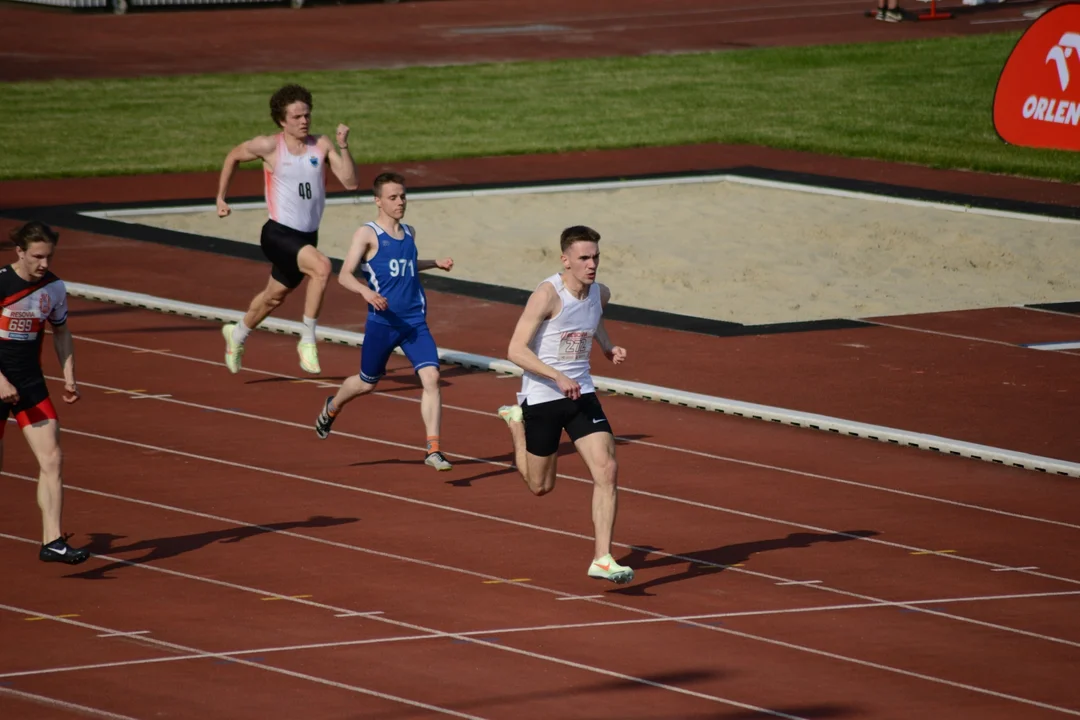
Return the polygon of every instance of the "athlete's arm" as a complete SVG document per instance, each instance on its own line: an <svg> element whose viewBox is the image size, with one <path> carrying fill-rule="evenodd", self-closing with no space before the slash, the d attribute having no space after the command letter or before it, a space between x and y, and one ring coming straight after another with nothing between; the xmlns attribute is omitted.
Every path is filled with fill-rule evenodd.
<svg viewBox="0 0 1080 720"><path fill-rule="evenodd" d="M448 257L441 259L418 259L416 270L420 272L431 269L436 268L449 272L453 266L453 259ZM416 236L416 230L410 226L413 234L414 244Z"/></svg>
<svg viewBox="0 0 1080 720"><path fill-rule="evenodd" d="M531 295L519 319L509 344L507 356L509 360L528 372L553 380L567 398L574 399L580 398L580 385L563 374L545 363L530 349L529 345L542 323L554 314L559 299L551 284L545 282Z"/></svg>
<svg viewBox="0 0 1080 720"><path fill-rule="evenodd" d="M607 334L603 316L601 316L594 334L594 338L605 356L616 365L625 360L627 354L625 349L619 346L614 345ZM607 304L610 299L610 290L604 285L600 283L601 302L602 308L606 308Z"/></svg>
<svg viewBox="0 0 1080 720"><path fill-rule="evenodd" d="M277 140L275 136L258 136L242 143L233 148L226 156L219 178L219 184L216 202L219 217L225 217L230 214L231 210L225 200L226 195L234 173L240 163L261 159L269 164L276 148Z"/></svg>
<svg viewBox="0 0 1080 720"><path fill-rule="evenodd" d="M325 142L326 154L331 170L346 189L355 191L359 186L355 163L349 152L348 137L350 131L347 125L339 124L336 133L336 138L340 153L333 145L327 136L320 137L320 142Z"/></svg>
<svg viewBox="0 0 1080 720"><path fill-rule="evenodd" d="M368 259L368 255L373 242L377 240L374 232L368 225L363 225L355 232L349 249L344 259L338 278L339 284L352 292L359 294L375 309L382 311L388 309L388 304L385 298L370 288L367 284L356 277L355 272L361 261Z"/></svg>
<svg viewBox="0 0 1080 720"><path fill-rule="evenodd" d="M79 399L74 370L74 356L73 337L66 323L53 327L53 335L54 347L60 364L63 370L65 392L63 396L64 401L70 404L75 402Z"/></svg>
<svg viewBox="0 0 1080 720"><path fill-rule="evenodd" d="M417 270L420 271L436 268L449 272L453 266L453 259L448 257L441 259L421 259L417 261Z"/></svg>

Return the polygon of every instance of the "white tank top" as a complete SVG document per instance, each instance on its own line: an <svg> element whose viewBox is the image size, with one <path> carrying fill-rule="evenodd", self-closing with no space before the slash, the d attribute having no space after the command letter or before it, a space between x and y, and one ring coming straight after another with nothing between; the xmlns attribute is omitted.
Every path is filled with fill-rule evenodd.
<svg viewBox="0 0 1080 720"><path fill-rule="evenodd" d="M325 157L317 147L316 138L307 136L305 153L294 156L288 149L282 133L277 138L277 148L273 170L264 169L265 193L270 218L283 225L302 232L313 232L318 229L325 205L325 175L324 171Z"/></svg>
<svg viewBox="0 0 1080 720"><path fill-rule="evenodd" d="M602 316L602 310L599 285L593 284L586 299L580 301L566 289L560 274L556 274L542 281L553 285L561 302L561 309L552 317L541 324L529 346L541 361L579 383L582 393L596 392L590 372L590 355L593 337ZM530 406L565 397L554 381L525 371L522 380L522 386L518 398L519 404L527 400Z"/></svg>

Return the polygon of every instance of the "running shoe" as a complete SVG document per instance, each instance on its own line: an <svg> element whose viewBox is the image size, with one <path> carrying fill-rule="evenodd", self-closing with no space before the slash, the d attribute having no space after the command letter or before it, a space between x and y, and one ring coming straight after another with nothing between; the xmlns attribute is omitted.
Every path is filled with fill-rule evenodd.
<svg viewBox="0 0 1080 720"><path fill-rule="evenodd" d="M337 414L330 415L330 406L334 396L326 397L323 409L319 414L315 423L315 431L320 438L325 439L331 433L331 427Z"/></svg>
<svg viewBox="0 0 1080 720"><path fill-rule="evenodd" d="M61 537L49 543L42 546L39 555L39 559L44 562L61 562L72 565L80 564L89 558L90 552L84 549L76 549L67 544L65 537Z"/></svg>
<svg viewBox="0 0 1080 720"><path fill-rule="evenodd" d="M297 346L298 353L300 358L300 367L306 372L312 374L319 374L321 370L318 358L317 343L308 343L300 341Z"/></svg>
<svg viewBox="0 0 1080 720"><path fill-rule="evenodd" d="M629 567L620 565L614 559L610 553L601 558L593 561L588 570L588 576L591 578L608 580L617 584L623 584L631 582L634 578L634 571Z"/></svg>
<svg viewBox="0 0 1080 720"><path fill-rule="evenodd" d="M508 406L503 406L499 408L498 413L499 417L505 421L509 425L510 422L523 422L523 415L521 407L518 405L512 405Z"/></svg>
<svg viewBox="0 0 1080 720"><path fill-rule="evenodd" d="M224 324L221 331L226 343L225 363L230 372L234 374L238 373L241 368L241 362L244 351L244 344L234 341L234 334L237 324L235 323Z"/></svg>
<svg viewBox="0 0 1080 720"><path fill-rule="evenodd" d="M448 471L452 469L451 463L445 458L441 452L437 451L427 454L425 464L433 467L439 471Z"/></svg>

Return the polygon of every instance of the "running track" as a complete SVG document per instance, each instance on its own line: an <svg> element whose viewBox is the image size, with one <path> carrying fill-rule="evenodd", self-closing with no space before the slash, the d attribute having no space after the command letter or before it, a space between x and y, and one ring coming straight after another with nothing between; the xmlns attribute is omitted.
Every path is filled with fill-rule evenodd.
<svg viewBox="0 0 1080 720"><path fill-rule="evenodd" d="M480 373L448 372L445 443L457 464L453 473L436 474L419 462L417 389L398 359L381 393L351 407L327 442L317 440L309 425L327 388L293 375L290 338L261 334L252 341L245 373L223 373L216 325L77 301L73 305L85 400L65 411L69 490L67 524L89 534L98 557L78 569L40 566L34 558L33 467L17 443L9 454L0 553L20 584L3 595L2 633L25 652L4 657L0 706L17 714L34 707L7 689L130 717L426 717L449 711L469 717L942 717L1045 717L1078 713L1074 686L1061 669L1077 662L1080 640L1071 616L1080 587L1072 481L910 450L615 397L605 399L622 441L621 551L640 572L629 588L599 587L583 578L589 553L588 484L576 456L563 458L559 491L543 500L532 498L509 469L505 428L491 412L515 382ZM355 349L326 347L323 373L332 380L352 371Z"/></svg>
<svg viewBox="0 0 1080 720"><path fill-rule="evenodd" d="M310 423L327 388L355 370L357 351L329 345L322 350L325 383L297 377L291 339L262 333L253 337L242 375L225 373L216 325L127 308L72 301L83 402L63 411L69 492L65 524L100 555L77 569L42 565L33 558L39 530L33 507L32 464L23 443L8 441L0 516L0 555L12 581L0 593L0 716L18 718L410 718L417 717L550 718L1044 718L1080 715L1073 675L1080 659L1080 636L1073 621L1080 584L1074 480L619 397L604 399L621 440L620 555L639 571L628 589L591 583L583 576L591 546L585 469L572 453L563 457L558 492L541 500L530 496L510 468L505 426L491 413L510 396L517 381L448 368L445 378L445 444L457 466L439 475L421 464L418 390L399 357L381 392L350 407L327 442L316 439ZM602 373L669 385L675 356L678 386L1077 460L1078 452L1066 418L1075 417L1075 355L1024 350L1018 343L1074 339L1079 317L1013 308L890 319L898 327L722 339L621 324L613 331L631 350L631 362ZM260 264L66 231L61 274L74 280L238 308L264 270ZM746 149L602 154L428 165L429 177L569 177L575 162L590 176L621 163L648 173L755 151L761 165L899 179L890 165ZM498 356L517 308L433 293L433 330L454 348ZM144 179L116 179L94 188L73 182L5 184L4 197L59 202L199 197L210 180L181 178L166 190ZM1073 204L1070 187L976 176L966 182L987 195ZM343 297L333 290L326 324L361 329ZM914 170L922 187L949 186L951 174ZM449 13L481 2L399 5ZM218 15L135 15L122 21Z"/></svg>

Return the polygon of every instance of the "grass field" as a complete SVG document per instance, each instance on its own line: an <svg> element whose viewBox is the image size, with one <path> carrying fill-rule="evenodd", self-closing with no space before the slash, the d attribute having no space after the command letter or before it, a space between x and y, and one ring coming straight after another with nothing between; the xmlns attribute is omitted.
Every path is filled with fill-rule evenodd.
<svg viewBox="0 0 1080 720"><path fill-rule="evenodd" d="M1074 154L1006 146L994 133L991 115L992 97L999 73L1019 33L946 39L577 61L532 62L389 70L193 76L123 80L26 82L0 85L1 106L18 110L0 115L2 137L34 139L6 147L0 158L0 179L216 170L232 145L253 135L275 132L267 111L268 96L281 84L300 81L315 93L314 131L331 133L338 122L350 124L352 155L362 163L712 142L739 143L1071 181L1080 181L1080 166Z"/></svg>

